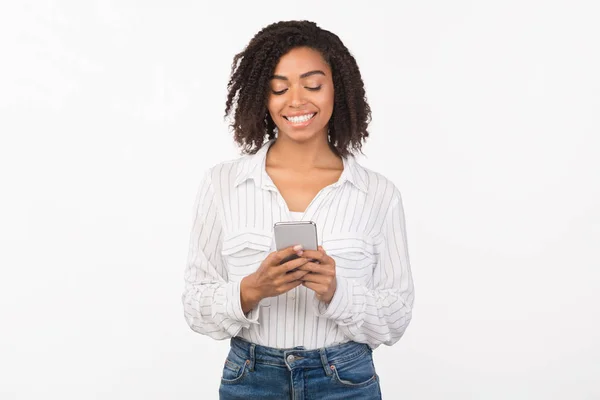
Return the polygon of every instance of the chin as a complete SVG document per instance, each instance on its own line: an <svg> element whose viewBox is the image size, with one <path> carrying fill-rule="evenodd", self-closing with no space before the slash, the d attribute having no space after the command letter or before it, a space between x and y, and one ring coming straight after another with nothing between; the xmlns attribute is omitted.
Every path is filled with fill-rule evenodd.
<svg viewBox="0 0 600 400"><path fill-rule="evenodd" d="M300 132L302 131L291 132L279 131L279 136L285 136L293 141L301 143L310 141L320 136L320 133L312 131Z"/></svg>
<svg viewBox="0 0 600 400"><path fill-rule="evenodd" d="M284 130L278 127L278 136L285 136L290 139L297 142L305 142L313 140L318 138L323 135L327 136L326 135L327 130L325 126L315 130L315 127L307 127L303 129L294 128L290 129L290 128L284 126Z"/></svg>

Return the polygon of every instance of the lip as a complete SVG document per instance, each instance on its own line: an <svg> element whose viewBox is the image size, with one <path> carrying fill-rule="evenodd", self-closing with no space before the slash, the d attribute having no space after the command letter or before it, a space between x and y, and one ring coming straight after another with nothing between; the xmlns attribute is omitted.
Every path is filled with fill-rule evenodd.
<svg viewBox="0 0 600 400"><path fill-rule="evenodd" d="M292 115L288 115L291 116L300 116L304 115L313 114L313 117L303 122L299 123L294 123L290 121L286 118L285 117L283 118L288 126L295 128L302 128L309 125L315 118L317 114L316 112L312 113L307 113Z"/></svg>

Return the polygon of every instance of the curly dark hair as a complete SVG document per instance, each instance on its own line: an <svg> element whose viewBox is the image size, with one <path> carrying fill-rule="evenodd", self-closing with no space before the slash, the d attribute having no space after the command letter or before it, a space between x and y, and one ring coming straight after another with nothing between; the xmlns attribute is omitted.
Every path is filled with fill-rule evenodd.
<svg viewBox="0 0 600 400"><path fill-rule="evenodd" d="M334 102L333 113L328 124L330 148L337 154L343 157L361 150L363 141L369 136L367 128L371 118L371 111L366 99L364 84L356 60L337 35L321 28L311 21L281 21L266 26L255 35L243 51L235 55L232 65L225 111L225 117L233 117L230 127L234 132L234 138L244 153L255 154L264 143L265 139L274 139L276 126L268 111L267 104L270 80L281 57L295 47L308 47L320 52L324 59L331 68L334 87Z"/></svg>

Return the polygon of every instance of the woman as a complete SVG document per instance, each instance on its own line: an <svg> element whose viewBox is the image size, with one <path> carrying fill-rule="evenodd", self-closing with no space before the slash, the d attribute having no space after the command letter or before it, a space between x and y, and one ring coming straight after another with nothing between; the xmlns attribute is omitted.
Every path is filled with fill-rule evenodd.
<svg viewBox="0 0 600 400"><path fill-rule="evenodd" d="M381 344L392 345L400 339L410 321L413 302L413 284L410 269L401 196L395 185L381 175L361 167L351 154L361 150L370 118L370 109L365 98L364 86L356 61L337 36L308 21L277 22L262 29L234 59L225 114L231 116L236 142L244 149L245 156L213 166L205 174L197 196L183 299L186 319L192 330L219 340L230 338L231 348L224 365L220 389L220 399L312 399L381 398L379 379L372 362L372 350ZM313 252L296 246L274 252L273 223L289 220L310 220L316 223L320 246ZM279 265L281 260L295 253L301 257Z"/></svg>

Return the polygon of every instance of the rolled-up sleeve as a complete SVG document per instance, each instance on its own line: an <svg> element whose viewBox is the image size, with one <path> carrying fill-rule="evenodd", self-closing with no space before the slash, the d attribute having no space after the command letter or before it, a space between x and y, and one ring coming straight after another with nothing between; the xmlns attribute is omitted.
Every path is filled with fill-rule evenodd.
<svg viewBox="0 0 600 400"><path fill-rule="evenodd" d="M411 320L414 297L414 288L408 252L404 212L400 193L397 191L386 214L382 229L383 239L378 246L378 259L373 271L373 284L371 288L352 279L337 275L337 289L329 305L315 299L314 305L317 315L334 321L349 339L362 343L366 343L375 348L382 344L393 345L402 337Z"/></svg>
<svg viewBox="0 0 600 400"><path fill-rule="evenodd" d="M193 222L190 236L188 257L184 273L185 285L182 297L185 319L192 330L219 340L236 336L242 329L258 323L258 310L252 313L249 319L242 310L240 296L240 282L229 282L226 268L222 260L221 253L223 229L219 207L219 202L211 181L211 169L204 174L196 196L193 212Z"/></svg>

